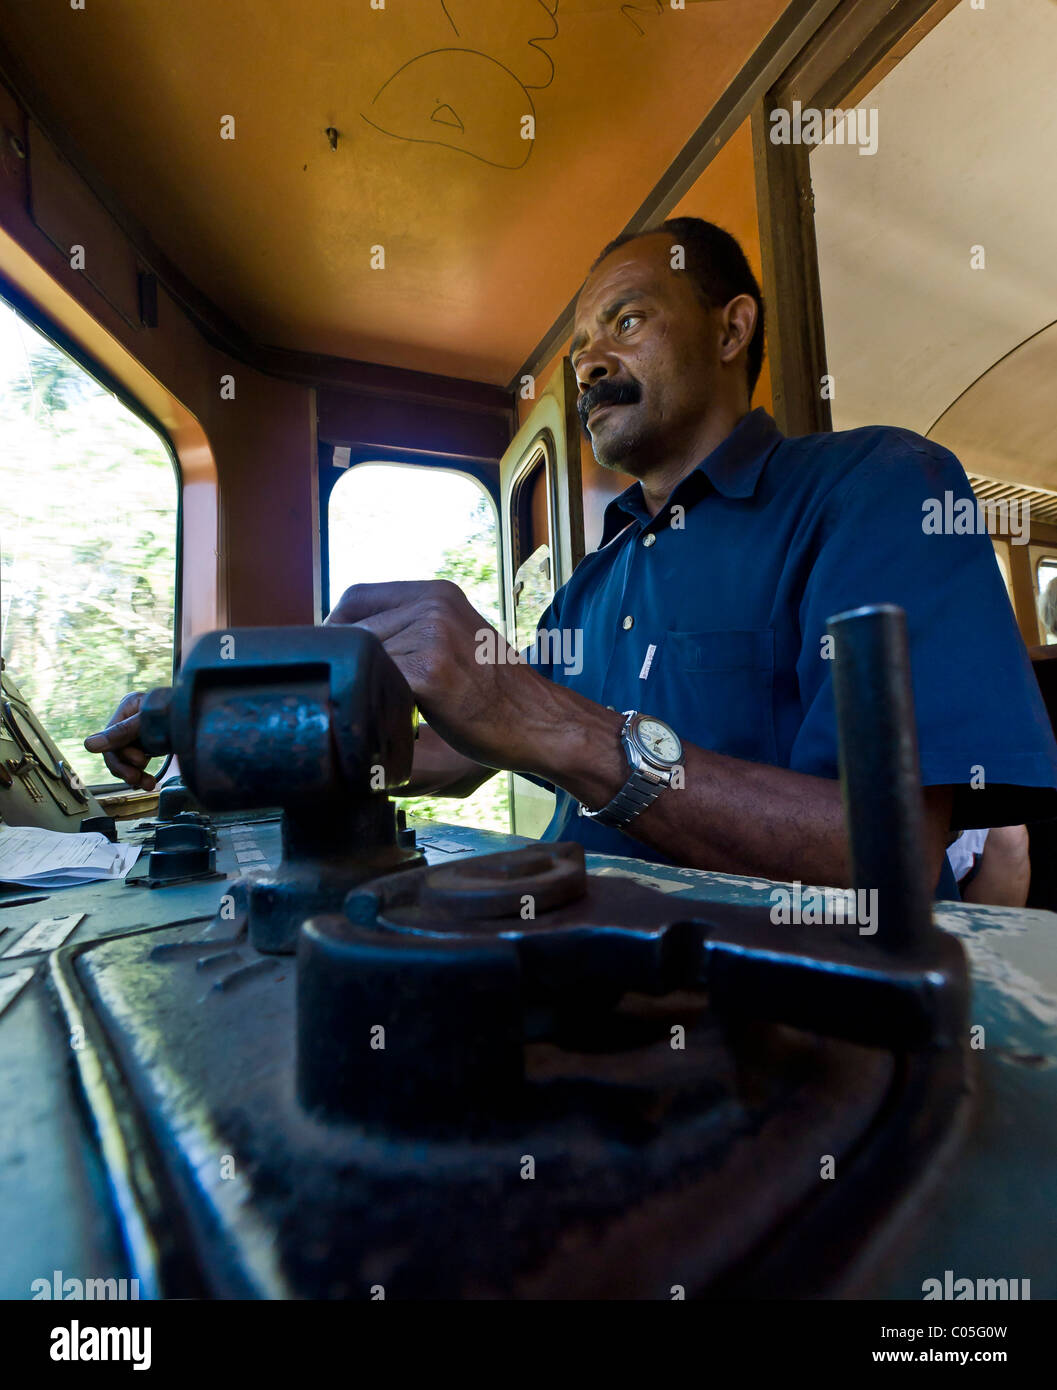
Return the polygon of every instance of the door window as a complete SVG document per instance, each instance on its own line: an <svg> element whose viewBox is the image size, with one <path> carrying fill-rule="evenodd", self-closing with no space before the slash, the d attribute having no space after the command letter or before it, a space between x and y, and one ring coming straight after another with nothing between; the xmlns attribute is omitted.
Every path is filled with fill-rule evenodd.
<svg viewBox="0 0 1057 1390"><path fill-rule="evenodd" d="M328 524L330 590L328 608L336 603L345 589L355 584L408 580L448 579L457 584L486 622L501 630L501 594L496 509L479 484L466 475L442 467L365 462L348 470L331 491ZM416 817L507 832L510 827L508 780L503 775L491 778L467 798L415 798L396 801Z"/></svg>
<svg viewBox="0 0 1057 1390"><path fill-rule="evenodd" d="M512 530L514 566L513 599L514 603L513 644L521 652L534 640L538 622L554 596L554 582L550 508L551 486L546 447L541 446L517 479L511 491L511 514L508 520Z"/></svg>

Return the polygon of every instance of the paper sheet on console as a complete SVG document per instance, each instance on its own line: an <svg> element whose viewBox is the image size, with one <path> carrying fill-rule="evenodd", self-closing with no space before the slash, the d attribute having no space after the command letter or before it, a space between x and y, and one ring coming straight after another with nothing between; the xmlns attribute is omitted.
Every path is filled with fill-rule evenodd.
<svg viewBox="0 0 1057 1390"><path fill-rule="evenodd" d="M31 827L12 827L0 824L0 881L24 886L54 889L101 880L124 879L140 853L140 846L123 843L113 844L101 833L66 833Z"/></svg>

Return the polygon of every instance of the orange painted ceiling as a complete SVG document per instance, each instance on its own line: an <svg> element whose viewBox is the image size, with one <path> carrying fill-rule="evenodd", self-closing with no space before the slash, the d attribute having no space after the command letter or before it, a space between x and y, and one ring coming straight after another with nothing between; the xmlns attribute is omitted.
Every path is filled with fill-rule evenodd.
<svg viewBox="0 0 1057 1390"><path fill-rule="evenodd" d="M175 264L259 343L507 384L575 292L596 252L625 224L783 9L787 0L688 0L683 10L652 0L390 0L379 10L366 0L88 0L81 11L65 0L0 0L0 30L84 155ZM535 118L535 141L521 140L522 118ZM224 116L234 116L234 140L220 138ZM372 247L385 249L385 269L371 268ZM336 151L324 132L338 130Z"/></svg>

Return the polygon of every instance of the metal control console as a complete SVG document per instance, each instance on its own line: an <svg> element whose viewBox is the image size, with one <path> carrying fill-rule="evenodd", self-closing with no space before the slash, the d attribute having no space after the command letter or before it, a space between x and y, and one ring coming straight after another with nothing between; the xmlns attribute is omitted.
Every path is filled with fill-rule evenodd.
<svg viewBox="0 0 1057 1390"><path fill-rule="evenodd" d="M917 861L920 803L900 614L874 609L834 621L842 763L858 883L879 886L877 934L863 936L854 923L789 927L773 920L763 884L582 854L580 847L443 827L400 830L390 798L410 774L415 721L411 693L374 638L358 629L260 629L201 639L172 690L150 694L142 722L150 750L177 752L187 789L168 822L122 832L152 842L134 870L140 889L103 883L38 902L0 899L0 1193L7 1229L0 1293L24 1298L38 1276L138 1278L143 1297L668 1297L878 1294L918 1277L918 1264L893 1265L893 1252L914 1241L913 1205L951 1172L974 1173L970 980L962 942L935 923ZM880 776L887 791L869 803L855 788Z"/></svg>

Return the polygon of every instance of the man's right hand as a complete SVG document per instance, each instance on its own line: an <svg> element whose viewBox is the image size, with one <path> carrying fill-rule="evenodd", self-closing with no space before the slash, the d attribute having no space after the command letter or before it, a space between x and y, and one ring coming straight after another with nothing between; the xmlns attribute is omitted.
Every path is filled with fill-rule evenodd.
<svg viewBox="0 0 1057 1390"><path fill-rule="evenodd" d="M150 791L155 789L156 779L145 770L151 758L139 744L140 724L139 712L144 699L144 692L131 692L120 701L105 730L85 737L84 746L89 752L103 754L104 762L110 772L134 788Z"/></svg>

